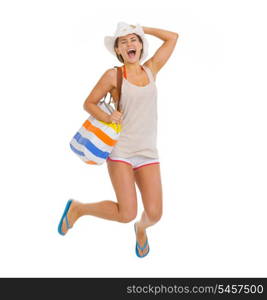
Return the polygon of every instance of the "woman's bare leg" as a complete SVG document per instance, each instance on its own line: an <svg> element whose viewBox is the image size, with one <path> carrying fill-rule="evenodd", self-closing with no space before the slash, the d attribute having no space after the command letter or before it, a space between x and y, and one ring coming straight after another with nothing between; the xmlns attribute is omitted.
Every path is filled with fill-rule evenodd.
<svg viewBox="0 0 267 300"><path fill-rule="evenodd" d="M133 171L131 166L125 163L119 162L107 161L107 166L108 170L115 193L117 198L117 202L106 200L98 202L90 203L83 203L75 200L72 204L67 215L68 220L71 228L77 220L82 216L89 215L109 220L121 222L125 223L131 221L136 218L137 210L137 197L135 185L135 179ZM64 219L62 226L63 233L67 232L67 227Z"/></svg>
<svg viewBox="0 0 267 300"><path fill-rule="evenodd" d="M160 170L160 164L155 164L142 167L136 170L135 173L136 182L140 191L142 198L144 209L140 221L136 223L137 235L137 239L140 245L143 246L146 240L146 228L150 227L159 221L162 215L162 188ZM143 251L139 250L140 255L144 255L148 250L147 246Z"/></svg>

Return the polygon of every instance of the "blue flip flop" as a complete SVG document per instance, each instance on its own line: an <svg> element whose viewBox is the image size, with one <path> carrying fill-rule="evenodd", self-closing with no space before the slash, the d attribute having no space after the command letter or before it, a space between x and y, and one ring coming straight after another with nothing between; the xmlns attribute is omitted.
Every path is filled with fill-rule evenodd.
<svg viewBox="0 0 267 300"><path fill-rule="evenodd" d="M141 247L139 243L138 243L136 239L136 245L135 250L136 254L139 258L143 258L144 257L148 255L146 254L148 254L150 250L148 242L148 239L146 239L146 241L143 247ZM145 250L145 249L148 245L148 250L144 255L140 255L138 250L142 250L141 251ZM135 222L134 226L135 234L136 232L136 224Z"/></svg>
<svg viewBox="0 0 267 300"><path fill-rule="evenodd" d="M62 226L64 219L65 219L67 227L67 229L70 229L71 227L68 221L67 214L71 205L73 201L71 198L67 203L64 211L58 226L58 230L59 234L64 235L66 234L62 232Z"/></svg>

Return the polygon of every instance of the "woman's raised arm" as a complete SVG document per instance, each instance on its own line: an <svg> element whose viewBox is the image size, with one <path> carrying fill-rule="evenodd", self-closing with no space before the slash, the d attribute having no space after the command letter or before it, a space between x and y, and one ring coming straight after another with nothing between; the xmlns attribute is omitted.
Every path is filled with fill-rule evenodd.
<svg viewBox="0 0 267 300"><path fill-rule="evenodd" d="M143 26L144 33L152 35L164 41L163 43L157 50L151 58L147 61L145 63L152 71L155 74L159 73L158 72L164 65L167 61L171 55L176 45L179 35L178 33L162 29L149 27L145 27Z"/></svg>

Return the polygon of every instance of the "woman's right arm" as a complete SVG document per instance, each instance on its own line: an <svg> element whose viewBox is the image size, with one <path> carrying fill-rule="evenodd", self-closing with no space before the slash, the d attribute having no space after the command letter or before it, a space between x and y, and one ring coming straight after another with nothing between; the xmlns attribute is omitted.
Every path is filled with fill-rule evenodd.
<svg viewBox="0 0 267 300"><path fill-rule="evenodd" d="M115 76L116 74L114 69L108 69L102 76L99 80L86 99L83 106L84 110L88 112L90 114L95 118L101 121L103 121L109 123L113 121L117 122L118 121L120 120L120 112L116 111L116 110L110 115L103 111L98 105L99 101L109 92L115 87Z"/></svg>

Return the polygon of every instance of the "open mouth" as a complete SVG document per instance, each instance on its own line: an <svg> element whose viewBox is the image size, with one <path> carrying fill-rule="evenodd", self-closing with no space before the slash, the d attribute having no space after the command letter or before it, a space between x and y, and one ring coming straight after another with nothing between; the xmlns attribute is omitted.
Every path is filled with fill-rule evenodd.
<svg viewBox="0 0 267 300"><path fill-rule="evenodd" d="M127 51L127 53L130 58L134 58L136 53L136 50L135 49L131 49Z"/></svg>

